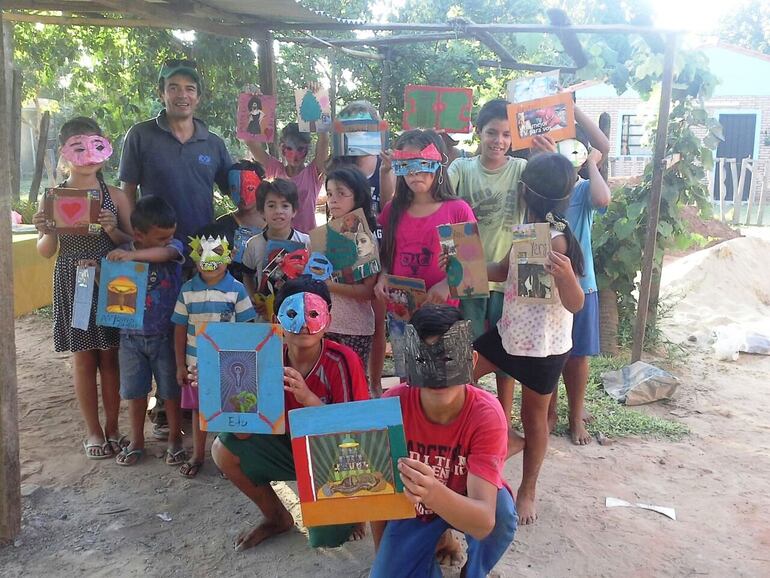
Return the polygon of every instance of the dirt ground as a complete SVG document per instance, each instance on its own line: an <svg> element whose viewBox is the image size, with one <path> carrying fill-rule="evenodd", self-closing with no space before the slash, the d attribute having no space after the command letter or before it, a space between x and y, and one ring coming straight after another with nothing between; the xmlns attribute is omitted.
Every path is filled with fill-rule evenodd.
<svg viewBox="0 0 770 578"><path fill-rule="evenodd" d="M607 446L572 447L567 438L552 437L540 482L540 520L534 525L518 529L514 543L495 570L501 576L610 576L769 576L770 567L770 357L741 355L739 362L718 362L706 351L691 351L675 372L683 380L677 400L640 409L685 422L693 433L678 443L648 439L624 439ZM183 479L160 459L164 446L149 442L149 455L137 468L122 468L110 461L87 461L83 455L81 421L73 394L68 356L54 353L47 320L32 316L17 321L20 434L24 504L23 532L14 545L0 547L0 576L184 576L366 576L373 559L371 538L336 549L311 550L299 529L242 554L231 547L236 533L260 520L255 508L208 464L196 480ZM677 521L642 509L605 508L606 496L676 508ZM294 484L278 484L279 492L299 520L299 509ZM507 464L506 475L515 488L521 474L521 458L517 456ZM445 576L458 576L457 570L446 570Z"/></svg>

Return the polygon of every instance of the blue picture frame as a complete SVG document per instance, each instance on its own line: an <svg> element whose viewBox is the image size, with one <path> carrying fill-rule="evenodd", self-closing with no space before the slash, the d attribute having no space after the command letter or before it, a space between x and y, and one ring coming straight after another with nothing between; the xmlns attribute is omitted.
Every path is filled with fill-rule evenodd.
<svg viewBox="0 0 770 578"><path fill-rule="evenodd" d="M279 325L260 323L206 323L199 328L196 341L197 345L199 380L199 414L201 429L205 431L240 433L285 434L282 330Z"/></svg>
<svg viewBox="0 0 770 578"><path fill-rule="evenodd" d="M102 258L99 277L99 290L97 308L97 325L127 329L142 329L144 316L149 267L147 263L130 261L118 262Z"/></svg>

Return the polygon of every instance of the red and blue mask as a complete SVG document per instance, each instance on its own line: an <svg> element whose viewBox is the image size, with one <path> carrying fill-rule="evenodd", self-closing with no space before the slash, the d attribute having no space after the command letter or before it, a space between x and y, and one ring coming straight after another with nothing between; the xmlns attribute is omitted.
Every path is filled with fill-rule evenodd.
<svg viewBox="0 0 770 578"><path fill-rule="evenodd" d="M291 333L298 334L306 327L309 334L315 334L325 329L330 324L330 317L329 306L325 299L314 293L303 292L290 295L282 302L277 315L279 321L283 329Z"/></svg>
<svg viewBox="0 0 770 578"><path fill-rule="evenodd" d="M232 201L237 206L251 206L256 204L257 194L257 190L262 181L257 173L253 170L247 170L231 169L228 174L228 182Z"/></svg>

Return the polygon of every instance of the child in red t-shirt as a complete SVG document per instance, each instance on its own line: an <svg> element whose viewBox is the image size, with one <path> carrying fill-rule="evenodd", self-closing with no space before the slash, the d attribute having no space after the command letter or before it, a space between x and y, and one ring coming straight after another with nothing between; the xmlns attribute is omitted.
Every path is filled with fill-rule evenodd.
<svg viewBox="0 0 770 578"><path fill-rule="evenodd" d="M464 321L458 309L448 305L425 305L413 315L405 333L408 385L403 384L388 391L385 396L400 396L409 457L399 460L398 468L408 499L414 503L418 516L414 519L371 523L377 554L370 576L374 578L395 576L404 577L442 576L434 553L442 535L451 528L465 533L468 546L468 559L462 573L468 578L486 576L512 542L517 524L515 504L502 472L507 450L507 422L497 399L488 393L471 385L473 368L477 354L472 351L470 322Z"/></svg>
<svg viewBox="0 0 770 578"><path fill-rule="evenodd" d="M291 409L304 407L369 399L368 387L363 366L357 354L347 347L323 338L330 321L331 300L327 286L306 276L285 282L277 295L275 303L278 318L284 329L284 383L286 416ZM289 420L285 417L287 431L285 435L220 434L212 446L212 456L216 464L232 483L257 505L265 519L261 524L240 534L236 540L236 549L243 550L255 546L269 537L288 531L294 524L293 518L271 487L270 482L296 479L288 428ZM349 524L308 528L310 545L336 547L347 541L355 531L358 538L363 527Z"/></svg>

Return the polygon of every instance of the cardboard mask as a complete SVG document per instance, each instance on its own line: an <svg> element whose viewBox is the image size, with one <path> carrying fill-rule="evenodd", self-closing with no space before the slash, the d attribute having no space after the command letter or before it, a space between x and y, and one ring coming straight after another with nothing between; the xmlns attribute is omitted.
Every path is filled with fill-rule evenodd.
<svg viewBox="0 0 770 578"><path fill-rule="evenodd" d="M286 331L297 334L302 332L303 327L307 327L308 333L315 334L325 329L330 322L330 315L327 302L321 297L313 293L301 292L287 297L282 303L277 314L280 324Z"/></svg>
<svg viewBox="0 0 770 578"><path fill-rule="evenodd" d="M430 345L424 342L410 323L405 328L405 349L407 381L411 386L434 388L441 388L472 383L473 365L471 321L465 320L456 322L436 343Z"/></svg>
<svg viewBox="0 0 770 578"><path fill-rule="evenodd" d="M420 172L435 173L440 169L440 163L441 162L421 159L411 159L407 160L393 160L392 165L395 176L405 176L409 174L420 173Z"/></svg>
<svg viewBox="0 0 770 578"><path fill-rule="evenodd" d="M75 135L69 138L62 147L60 155L74 166L85 166L102 163L108 159L112 154L113 150L111 144L108 139L99 135Z"/></svg>
<svg viewBox="0 0 770 578"><path fill-rule="evenodd" d="M281 145L281 154L287 162L294 164L304 160L308 154L309 148L307 145L301 144L286 143Z"/></svg>
<svg viewBox="0 0 770 578"><path fill-rule="evenodd" d="M211 236L207 237L190 237L190 246L191 250L190 257L203 271L215 271L221 263L228 264L231 262L231 254L227 239L219 236L215 238Z"/></svg>
<svg viewBox="0 0 770 578"><path fill-rule="evenodd" d="M398 149L393 151L392 158L396 160L423 159L427 160L440 161L442 160L442 156L440 152L433 143L431 143L418 152L402 150Z"/></svg>
<svg viewBox="0 0 770 578"><path fill-rule="evenodd" d="M323 253L313 252L310 256L307 264L303 273L309 275L314 279L321 281L325 281L331 277L333 270L333 266Z"/></svg>
<svg viewBox="0 0 770 578"><path fill-rule="evenodd" d="M259 175L254 170L240 170L234 169L229 171L228 176L228 180L231 198L234 204L238 206L242 204L245 206L251 206L256 204L256 192L261 182Z"/></svg>
<svg viewBox="0 0 770 578"><path fill-rule="evenodd" d="M288 279L294 279L303 274L309 259L309 255L307 249L302 248L288 253L283 257L281 264L281 269Z"/></svg>

